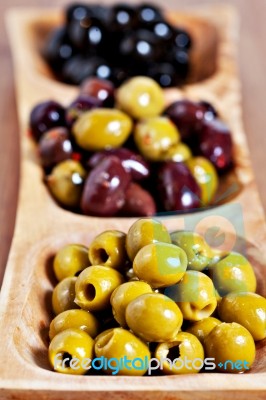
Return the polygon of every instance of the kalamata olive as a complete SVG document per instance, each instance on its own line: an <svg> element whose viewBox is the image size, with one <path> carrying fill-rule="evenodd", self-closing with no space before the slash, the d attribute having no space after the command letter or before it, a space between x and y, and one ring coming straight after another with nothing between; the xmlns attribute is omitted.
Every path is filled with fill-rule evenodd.
<svg viewBox="0 0 266 400"><path fill-rule="evenodd" d="M94 168L96 166L105 158L110 155L118 157L122 163L123 166L131 175L132 180L137 181L147 178L150 174L150 167L148 163L138 154L128 149L124 148L119 148L117 149L111 149L96 153L89 159L88 165L90 168Z"/></svg>
<svg viewBox="0 0 266 400"><path fill-rule="evenodd" d="M126 171L118 157L110 156L101 161L90 173L85 183L81 203L81 207L84 214L102 216L111 216L117 213L123 206L125 202L125 192L129 185L130 181L130 174Z"/></svg>
<svg viewBox="0 0 266 400"><path fill-rule="evenodd" d="M218 119L213 120L205 122L200 136L200 153L210 161L212 162L218 171L218 172L222 172L228 169L232 165L233 151L233 145L232 140L231 133L228 127L222 121Z"/></svg>
<svg viewBox="0 0 266 400"><path fill-rule="evenodd" d="M98 108L101 107L101 101L94 97L85 94L81 94L72 102L66 110L66 120L68 125L72 127L73 124L80 115L86 111L90 110L94 108Z"/></svg>
<svg viewBox="0 0 266 400"><path fill-rule="evenodd" d="M201 191L195 179L186 165L181 162L176 163L174 162L166 162L160 167L158 175L158 190L164 210L169 211L178 211L195 209L200 207L200 201Z"/></svg>
<svg viewBox="0 0 266 400"><path fill-rule="evenodd" d="M131 182L128 188L125 193L125 203L120 212L122 215L131 216L137 216L141 217L141 216L145 217L152 216L156 213L156 205L153 198L147 190L145 190L139 185L135 183Z"/></svg>
<svg viewBox="0 0 266 400"><path fill-rule="evenodd" d="M204 112L205 110L203 106L193 102L189 100L180 100L173 103L165 110L165 114L172 120L179 130L183 141L188 141L194 138L198 133L202 126L202 122L204 117Z"/></svg>
<svg viewBox="0 0 266 400"><path fill-rule="evenodd" d="M101 102L101 106L104 107L113 107L114 105L114 89L115 91L114 84L110 81L108 80L92 77L87 79L86 79L83 83L80 89L80 93L83 95L88 95L93 97L97 99Z"/></svg>
<svg viewBox="0 0 266 400"><path fill-rule="evenodd" d="M60 162L71 158L73 150L68 131L65 127L56 127L46 132L41 138L39 144L39 153L41 160L41 162L44 168L49 168Z"/></svg>
<svg viewBox="0 0 266 400"><path fill-rule="evenodd" d="M54 101L46 101L36 105L32 110L30 116L30 123L29 121L31 132L35 140L38 141L42 135L44 133L50 129L54 127L61 126L66 126L65 115L65 111L63 107L58 103Z"/></svg>

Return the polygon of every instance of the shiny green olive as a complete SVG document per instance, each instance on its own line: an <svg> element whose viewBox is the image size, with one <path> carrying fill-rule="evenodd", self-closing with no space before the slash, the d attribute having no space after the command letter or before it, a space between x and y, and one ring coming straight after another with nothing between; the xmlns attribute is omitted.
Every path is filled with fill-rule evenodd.
<svg viewBox="0 0 266 400"><path fill-rule="evenodd" d="M126 249L129 257L132 262L136 255L141 248L151 243L160 242L171 243L171 239L169 234L165 226L161 222L154 219L148 218L143 218L136 221L130 228L127 235L126 240Z"/></svg>
<svg viewBox="0 0 266 400"><path fill-rule="evenodd" d="M225 322L234 322L238 323L246 328L251 334L255 340L261 340L265 339L266 335L266 299L258 294L245 292L241 292L239 293L230 293L224 297L222 299L218 306L218 312L221 319Z"/></svg>
<svg viewBox="0 0 266 400"><path fill-rule="evenodd" d="M166 117L156 117L139 121L135 126L134 135L134 139L137 146L142 155L147 159L151 161L163 161L166 153L169 151L172 146L176 146L180 139L180 135L176 127L171 120Z"/></svg>
<svg viewBox="0 0 266 400"><path fill-rule="evenodd" d="M199 339L201 343L203 343L206 337L211 331L213 329L218 325L222 322L221 321L213 317L208 317L194 323L185 331L194 335Z"/></svg>
<svg viewBox="0 0 266 400"><path fill-rule="evenodd" d="M90 246L89 251L89 258L92 265L100 265L107 266L112 268L119 269L123 268L125 264L127 259L127 255L125 247L125 243L126 237L125 233L121 232L117 230L110 230L102 233L95 237Z"/></svg>
<svg viewBox="0 0 266 400"><path fill-rule="evenodd" d="M79 206L84 182L86 177L86 171L79 162L72 160L66 160L56 165L53 169L51 173L47 178L47 184L52 194L57 201L64 206L72 208Z"/></svg>
<svg viewBox="0 0 266 400"><path fill-rule="evenodd" d="M201 189L201 200L203 205L207 205L211 203L216 193L219 184L218 175L214 166L209 160L204 157L193 157L186 162L187 165L198 184Z"/></svg>
<svg viewBox="0 0 266 400"><path fill-rule="evenodd" d="M256 278L252 267L248 260L244 256L240 254L235 252L231 252L224 258L214 265L210 270L210 275L213 281L215 287L221 296L224 296L231 292L255 292L256 288Z"/></svg>
<svg viewBox="0 0 266 400"><path fill-rule="evenodd" d="M192 153L189 147L185 144L181 142L180 142L175 145L170 147L162 156L162 161L164 161L185 162L191 158L192 157Z"/></svg>
<svg viewBox="0 0 266 400"><path fill-rule="evenodd" d="M96 337L99 332L100 326L99 322L94 315L89 312L83 310L77 309L73 309L71 310L67 310L57 315L52 321L50 325L49 336L51 340L59 333L67 329L80 329L84 331L89 334L92 338Z"/></svg>
<svg viewBox="0 0 266 400"><path fill-rule="evenodd" d="M57 279L60 281L66 277L75 276L84 269L90 265L88 257L88 247L78 244L71 244L65 246L58 251L54 259L53 267Z"/></svg>
<svg viewBox="0 0 266 400"><path fill-rule="evenodd" d="M195 335L185 332L179 332L171 342L162 343L157 346L155 352L155 358L164 360L162 364L164 373L174 375L185 374L198 373L202 368L204 364L204 350L202 345Z"/></svg>
<svg viewBox="0 0 266 400"><path fill-rule="evenodd" d="M215 359L216 367L219 371L235 373L244 372L250 369L255 359L255 344L252 336L246 328L236 323L221 323L214 328L204 340L204 348L206 357Z"/></svg>
<svg viewBox="0 0 266 400"><path fill-rule="evenodd" d="M130 302L139 296L146 293L152 293L152 289L148 283L140 281L132 281L124 283L115 289L111 297L111 303L114 317L119 324L123 327L127 327L125 315L126 308Z"/></svg>
<svg viewBox="0 0 266 400"><path fill-rule="evenodd" d="M154 117L162 113L164 106L164 94L162 88L155 81L150 78L142 76L138 76L128 80L120 86L116 93L116 99L119 107L133 117L137 119L150 117Z"/></svg>
<svg viewBox="0 0 266 400"><path fill-rule="evenodd" d="M107 309L110 305L110 298L113 291L120 285L124 282L123 276L117 271L115 269L104 266L91 266L82 271L80 275L78 276L75 287L76 296L75 299L75 303L79 305L83 309L89 311L99 311Z"/></svg>
<svg viewBox="0 0 266 400"><path fill-rule="evenodd" d="M150 352L148 346L144 343L132 333L122 328L114 328L103 332L95 339L95 351L96 357L104 357L109 361L107 370L104 371L109 374L125 375L134 376L141 376L146 373L150 359ZM118 361L126 359L128 363L118 366ZM110 359L114 360L110 363Z"/></svg>
<svg viewBox="0 0 266 400"><path fill-rule="evenodd" d="M83 149L93 151L99 151L110 148L116 148L121 147L128 137L131 132L133 124L131 118L120 110L104 108L98 108L83 113L74 124L73 129L73 133L78 145Z"/></svg>
<svg viewBox="0 0 266 400"><path fill-rule="evenodd" d="M166 287L174 284L180 281L184 275L187 268L188 260L185 252L180 247L166 243L158 242L156 243L152 243L145 246L139 251L134 259L133 266L133 270L138 278L147 282L154 288Z"/></svg>
<svg viewBox="0 0 266 400"><path fill-rule="evenodd" d="M212 250L208 244L202 236L194 232L190 231L176 231L171 234L172 243L182 248L186 253L188 260L188 269L200 271L204 270L213 260L217 258L216 253Z"/></svg>
<svg viewBox="0 0 266 400"><path fill-rule="evenodd" d="M209 317L214 311L216 309L217 303L214 286L210 278L206 275L197 271L187 271L181 281L165 290L165 294L176 302L183 314L184 319L196 321Z"/></svg>
<svg viewBox="0 0 266 400"><path fill-rule="evenodd" d="M57 334L52 340L49 347L49 360L52 367L55 371L66 374L81 375L85 374L89 370L91 362L93 358L94 340L84 331L77 329L67 329Z"/></svg>
<svg viewBox="0 0 266 400"><path fill-rule="evenodd" d="M52 305L54 313L57 315L67 310L79 308L75 302L74 303L75 295L75 286L77 278L75 277L68 277L59 282L55 287L52 294Z"/></svg>
<svg viewBox="0 0 266 400"><path fill-rule="evenodd" d="M183 316L178 306L168 297L162 294L156 293L150 293L148 294L144 294L138 297L134 300L130 302L126 309L126 321L128 326L136 335L149 342L162 342L172 340L181 328L183 321Z"/></svg>

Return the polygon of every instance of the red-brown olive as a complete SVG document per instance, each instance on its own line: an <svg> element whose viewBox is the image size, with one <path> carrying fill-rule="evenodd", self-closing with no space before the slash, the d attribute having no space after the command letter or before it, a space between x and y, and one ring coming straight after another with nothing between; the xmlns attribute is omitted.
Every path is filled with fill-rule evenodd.
<svg viewBox="0 0 266 400"><path fill-rule="evenodd" d="M88 215L111 216L117 213L123 206L125 202L125 192L129 185L131 179L129 173L124 168L121 162L117 157L109 156L97 165L90 173L85 183L81 202L81 206L83 213Z"/></svg>
<svg viewBox="0 0 266 400"><path fill-rule="evenodd" d="M89 159L88 165L90 168L94 168L96 166L105 158L110 155L118 157L122 163L123 167L131 174L132 180L137 181L147 178L150 174L150 167L148 163L144 159L142 156L128 149L124 148L119 148L115 149L111 149L96 153Z"/></svg>

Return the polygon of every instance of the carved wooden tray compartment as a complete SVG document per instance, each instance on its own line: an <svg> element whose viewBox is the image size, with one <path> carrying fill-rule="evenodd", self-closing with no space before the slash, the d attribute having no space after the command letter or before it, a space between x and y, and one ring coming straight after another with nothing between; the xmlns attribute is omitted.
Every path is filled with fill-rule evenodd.
<svg viewBox="0 0 266 400"><path fill-rule="evenodd" d="M30 109L36 102L49 98L66 103L71 102L78 89L54 81L40 56L39 50L42 39L50 28L60 22L61 16L59 10L15 9L7 14L7 23L14 60L21 139L21 175L16 227L1 294L0 322L1 342L0 383L0 399L24 399L83 400L92 398L96 400L109 399L163 400L184 399L227 399L234 396L238 399L266 399L266 341L258 343L256 362L251 372L244 375L218 374L204 374L160 377L70 376L55 373L50 370L47 359L46 331L51 317L49 310L53 278L50 272L52 255L64 244L74 242L89 244L94 235L105 229L114 228L126 231L134 219L85 217L60 209L51 198L43 182L42 171L37 159L35 146L27 135L27 123ZM211 210L184 216L166 217L163 221L169 229L177 229L191 224L200 229L206 229L210 221L224 231L232 245L236 238L237 226L241 225L247 241L246 252L254 266L259 283L257 291L266 295L266 226L262 208L257 192L242 124L240 86L235 60L238 29L238 19L233 8L222 5L218 7L209 7L189 10L186 14L171 12L169 18L188 29L195 38L202 36L204 40L198 42L193 56L195 62L190 84L181 89L170 89L165 92L166 103L185 96L195 100L202 99L212 102L232 129L235 152L235 172L226 183L227 195L233 187L229 183L237 181L240 187L234 198L228 197L226 205ZM204 54L206 41L213 52L218 49L216 70L206 79L195 82L213 72L213 59L209 53L210 66L198 69L202 62L199 54Z"/></svg>

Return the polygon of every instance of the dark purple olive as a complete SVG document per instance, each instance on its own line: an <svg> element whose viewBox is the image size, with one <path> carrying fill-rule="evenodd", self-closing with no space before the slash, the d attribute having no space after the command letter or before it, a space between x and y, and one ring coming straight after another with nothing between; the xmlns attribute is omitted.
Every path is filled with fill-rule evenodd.
<svg viewBox="0 0 266 400"><path fill-rule="evenodd" d="M94 108L98 108L102 105L101 101L94 97L88 95L82 94L77 97L70 105L66 110L66 120L68 125L71 126L81 114Z"/></svg>
<svg viewBox="0 0 266 400"><path fill-rule="evenodd" d="M144 160L142 156L128 149L124 148L120 148L116 149L111 149L96 153L90 158L88 164L89 168L93 168L99 164L102 160L109 156L116 156L121 162L126 171L130 173L132 180L139 181L149 177L150 173L150 167L148 163Z"/></svg>
<svg viewBox="0 0 266 400"><path fill-rule="evenodd" d="M187 50L191 48L192 43L190 35L186 32L182 30L179 30L177 29L174 35L174 43L177 48Z"/></svg>
<svg viewBox="0 0 266 400"><path fill-rule="evenodd" d="M232 166L233 158L233 145L232 140L231 133L227 125L217 118L213 120L205 122L200 136L200 153L210 161L211 161L219 172L223 172Z"/></svg>
<svg viewBox="0 0 266 400"><path fill-rule="evenodd" d="M194 138L199 132L202 126L202 122L204 117L204 106L200 105L189 100L180 100L171 104L165 111L165 115L168 116L177 127L181 134L182 140L186 141Z"/></svg>
<svg viewBox="0 0 266 400"><path fill-rule="evenodd" d="M138 30L131 33L124 37L124 39L122 40L119 48L122 59L126 57L129 63L131 69L135 69L134 61L138 63L143 63L154 62L159 58L162 53L162 48L159 44L159 42L155 35L151 32L147 30Z"/></svg>
<svg viewBox="0 0 266 400"><path fill-rule="evenodd" d="M62 68L66 61L68 61L75 54L75 50L69 39L65 28L60 27L54 30L47 40L47 42L43 51L43 55L46 60L55 73L60 74Z"/></svg>
<svg viewBox="0 0 266 400"><path fill-rule="evenodd" d="M110 156L103 160L90 172L85 184L82 196L81 207L84 214L89 215L104 216L106 217L114 215L122 208L125 202L125 192L129 185L131 179L130 174L126 171L118 157Z"/></svg>
<svg viewBox="0 0 266 400"><path fill-rule="evenodd" d="M214 106L210 103L206 101L200 101L198 104L202 107L204 108L204 119L208 121L213 120L213 119L218 117L218 113Z"/></svg>
<svg viewBox="0 0 266 400"><path fill-rule="evenodd" d="M152 64L148 70L148 75L153 79L158 82L159 85L164 88L176 86L178 82L178 77L176 71L176 70L172 64L168 63L159 63L157 64Z"/></svg>
<svg viewBox="0 0 266 400"><path fill-rule="evenodd" d="M96 76L108 79L111 72L110 66L105 62L105 60L99 57L87 57L79 55L74 57L65 64L62 71L62 77L65 82L76 85L80 85L85 79L91 76Z"/></svg>
<svg viewBox="0 0 266 400"><path fill-rule="evenodd" d="M145 28L150 27L155 23L163 20L163 16L161 10L157 7L151 4L145 4L145 3L138 6L137 9L138 23L141 27Z"/></svg>
<svg viewBox="0 0 266 400"><path fill-rule="evenodd" d="M158 190L162 205L165 211L186 211L198 208L200 207L200 203L201 191L199 186L186 165L180 162L179 163L171 162L167 162L160 167L158 175Z"/></svg>
<svg viewBox="0 0 266 400"><path fill-rule="evenodd" d="M114 93L115 89L114 84L110 81L108 80L93 77L86 79L82 84L80 90L81 95L88 95L93 97L97 99L101 102L101 106L104 107L113 107L114 105Z"/></svg>
<svg viewBox="0 0 266 400"><path fill-rule="evenodd" d="M108 21L108 25L107 27L109 31L116 32L120 32L122 35L124 31L125 31L133 29L136 26L137 22L137 13L135 8L125 3L121 3L113 6L110 10Z"/></svg>
<svg viewBox="0 0 266 400"><path fill-rule="evenodd" d="M156 214L156 205L153 198L147 190L145 190L139 185L135 183L131 182L128 188L125 193L125 203L120 212L121 215L130 216L141 217L141 216L145 217L152 216Z"/></svg>
<svg viewBox="0 0 266 400"><path fill-rule="evenodd" d="M56 127L46 132L41 138L39 142L39 153L42 164L44 168L49 168L60 162L71 158L73 151L72 144L70 140L69 133L67 129L63 127Z"/></svg>
<svg viewBox="0 0 266 400"><path fill-rule="evenodd" d="M65 115L65 111L63 107L58 103L54 101L46 101L36 105L32 110L30 116L30 122L29 122L32 135L36 141L39 141L40 137L51 128L59 126L66 126Z"/></svg>

